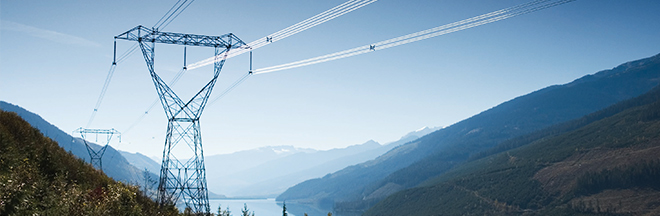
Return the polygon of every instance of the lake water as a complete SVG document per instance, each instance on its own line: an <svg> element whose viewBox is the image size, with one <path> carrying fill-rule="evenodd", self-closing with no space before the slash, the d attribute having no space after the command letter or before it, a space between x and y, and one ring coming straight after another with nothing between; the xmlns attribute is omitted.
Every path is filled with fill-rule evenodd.
<svg viewBox="0 0 660 216"><path fill-rule="evenodd" d="M277 201L273 198L270 199L209 199L211 212L217 213L218 208L221 204L223 210L228 207L232 215L236 216L240 216L244 205L246 203L251 214L254 210L255 216L282 216L282 203ZM291 216L303 216L305 212L310 216L326 216L329 211L303 205L299 205L292 203L287 203L287 213Z"/></svg>
<svg viewBox="0 0 660 216"><path fill-rule="evenodd" d="M218 208L220 205L224 211L228 206L233 216L241 215L241 211L246 203L248 208L252 213L254 210L255 216L282 216L282 210L281 203L279 204L273 199L209 199L211 211L217 213Z"/></svg>

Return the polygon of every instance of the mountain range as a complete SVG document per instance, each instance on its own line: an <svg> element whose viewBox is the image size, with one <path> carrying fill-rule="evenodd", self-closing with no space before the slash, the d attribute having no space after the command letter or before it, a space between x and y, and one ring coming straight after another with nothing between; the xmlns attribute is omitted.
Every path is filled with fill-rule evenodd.
<svg viewBox="0 0 660 216"><path fill-rule="evenodd" d="M341 148L326 150L319 150L298 148L291 146L270 146L228 154L212 155L205 158L207 170L207 179L210 191L227 195L233 197L275 197L291 186L308 179L317 178L336 171L348 166L360 163L377 157L390 149L423 136L438 129L425 127L416 131L411 132L403 136L399 140L382 145L377 142L370 140L364 143Z"/></svg>
<svg viewBox="0 0 660 216"><path fill-rule="evenodd" d="M282 201L304 203L328 208L332 208L345 214L352 213L359 214L394 193L417 186L421 183L437 177L459 165L511 139L584 116L625 100L642 95L660 83L660 54L652 57L623 64L612 69L585 76L567 84L550 86L523 96L515 98L469 118L393 149L373 160L349 167L317 179L308 180L288 189L276 199Z"/></svg>
<svg viewBox="0 0 660 216"><path fill-rule="evenodd" d="M138 152L134 153L119 150L120 154L132 165L142 170L147 170L147 171L155 174L159 174L160 172L161 165L153 159L149 157Z"/></svg>

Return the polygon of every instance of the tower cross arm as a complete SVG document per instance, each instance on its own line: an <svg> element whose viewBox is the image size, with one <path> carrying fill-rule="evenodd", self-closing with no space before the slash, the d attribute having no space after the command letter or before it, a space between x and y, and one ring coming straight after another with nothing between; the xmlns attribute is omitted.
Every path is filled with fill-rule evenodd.
<svg viewBox="0 0 660 216"><path fill-rule="evenodd" d="M154 28L150 28L140 25L114 37L120 39L132 41L146 42L150 42L181 45L214 47L237 48L242 46L246 46L246 44L232 33L219 36L213 36L190 34L166 32L161 32Z"/></svg>
<svg viewBox="0 0 660 216"><path fill-rule="evenodd" d="M75 130L74 129L74 133L84 133L101 134L120 134L120 132L114 129L86 129L81 127Z"/></svg>

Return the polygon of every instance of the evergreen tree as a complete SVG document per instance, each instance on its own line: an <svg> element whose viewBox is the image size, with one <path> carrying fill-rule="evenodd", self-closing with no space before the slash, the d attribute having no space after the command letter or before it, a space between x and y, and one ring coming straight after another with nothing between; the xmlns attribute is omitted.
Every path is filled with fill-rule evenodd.
<svg viewBox="0 0 660 216"><path fill-rule="evenodd" d="M249 211L248 207L247 209L247 205L248 204L244 203L244 208L240 211L242 212L242 216L250 216Z"/></svg>
<svg viewBox="0 0 660 216"><path fill-rule="evenodd" d="M283 216L288 216L286 209L286 204L284 200L283 202Z"/></svg>
<svg viewBox="0 0 660 216"><path fill-rule="evenodd" d="M219 205L218 210L218 214L216 215L221 216L230 216L230 215L231 211L230 213L228 206L226 209L227 210L222 210L221 205Z"/></svg>
<svg viewBox="0 0 660 216"><path fill-rule="evenodd" d="M156 188L153 186L155 186L157 182L155 179L151 178L151 173L146 168L142 171L144 182L143 192L144 196L151 198L150 193L152 191Z"/></svg>

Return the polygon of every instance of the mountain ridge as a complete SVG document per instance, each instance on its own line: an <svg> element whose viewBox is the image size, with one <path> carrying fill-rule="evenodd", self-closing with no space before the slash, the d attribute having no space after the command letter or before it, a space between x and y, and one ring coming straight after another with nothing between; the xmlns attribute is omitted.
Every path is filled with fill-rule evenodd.
<svg viewBox="0 0 660 216"><path fill-rule="evenodd" d="M418 138L419 136L427 134L440 127L425 127L418 130L409 132L402 136L399 140L386 143L382 145L374 140L370 140L364 143L351 145L343 148L335 148L327 150L301 149L297 150L292 146L283 146L291 150L287 154L269 158L263 156L256 159L248 159L255 156L247 156L256 150L263 151L268 151L273 148L280 148L270 146L237 152L246 156L241 159L248 160L253 164L262 163L246 168L236 169L236 167L230 170L225 169L221 175L208 169L207 173L210 191L218 191L229 196L240 197L275 197L288 188L300 182L313 178L320 177L348 166L363 162L374 158L390 149ZM232 153L227 155L215 155L210 157L216 157L236 158ZM227 191L218 187L233 188ZM233 164L239 163L233 159ZM283 170L279 167L287 167ZM278 172L273 173L274 169Z"/></svg>

